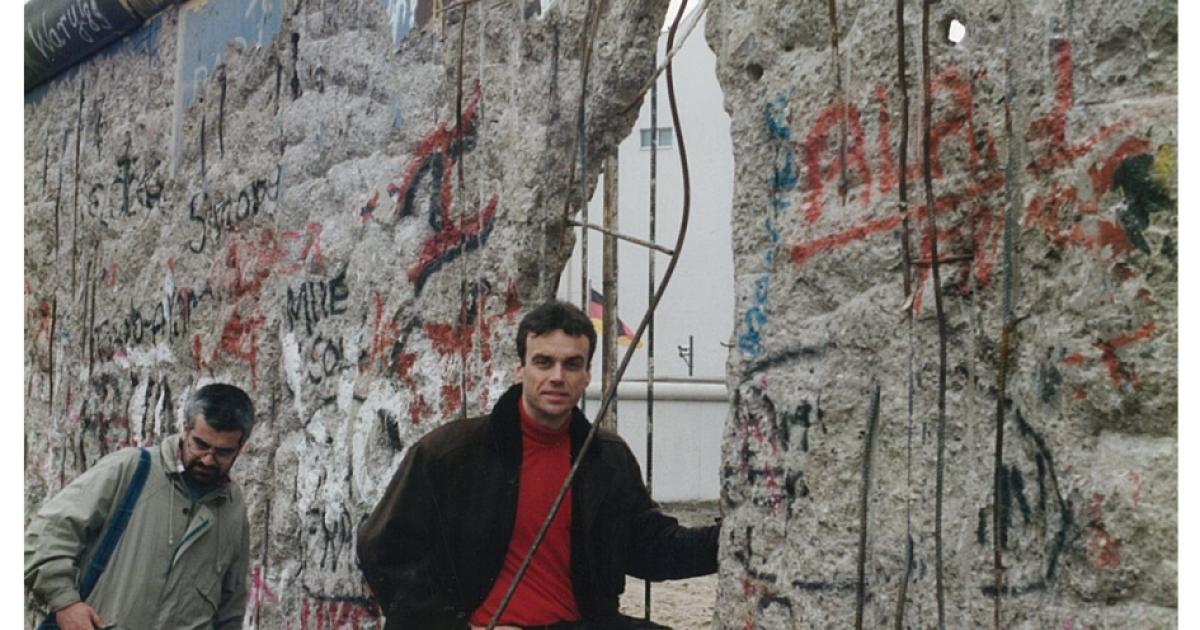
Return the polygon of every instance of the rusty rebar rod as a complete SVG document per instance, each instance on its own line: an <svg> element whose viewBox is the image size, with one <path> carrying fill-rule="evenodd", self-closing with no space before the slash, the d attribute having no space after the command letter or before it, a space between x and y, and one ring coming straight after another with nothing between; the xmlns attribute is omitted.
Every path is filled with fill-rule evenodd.
<svg viewBox="0 0 1200 630"><path fill-rule="evenodd" d="M1005 62L1006 78L1006 92L1004 102L1005 126L1008 153L1006 162L1005 185L1005 217L1003 237L1003 323L998 350L997 381L997 401L995 419L995 437L993 483L993 574L995 590L993 619L995 630L1001 630L1002 608L1002 594L1004 590L1003 544L1000 534L1001 530L1000 499L1004 474L1003 455L1005 406L1007 397L1008 366L1015 323L1012 300L1013 266L1013 234L1015 230L1015 207L1013 183L1016 172L1016 164L1012 118L1012 101L1015 95L1012 73L1012 54L1015 13L1012 3L1008 2L1009 16Z"/></svg>
<svg viewBox="0 0 1200 630"><path fill-rule="evenodd" d="M944 630L945 624L943 518L945 449L947 358L947 334L941 287L941 280L931 163L932 143L931 125L932 101L931 62L929 47L930 0L924 0L922 14L922 67L923 101L922 124L923 143L922 170L926 201L926 232L930 247L931 269L937 324L939 354L937 404L937 437L935 511L935 556L937 616L939 630Z"/></svg>
<svg viewBox="0 0 1200 630"><path fill-rule="evenodd" d="M907 303L912 299L911 276L912 271L908 203L908 175L907 168L909 125L909 103L907 73L907 58L904 13L904 0L896 0L895 12L897 39L898 80L901 98L901 124L898 153L898 209L902 224L901 244L903 264L902 273L904 295ZM912 488L912 449L914 394L914 338L912 309L910 305L905 307L905 318L908 335L908 354L906 399L907 405L907 436L906 487ZM895 630L902 630L907 600L907 592L913 573L914 545L912 534L912 508L911 493L907 493L905 509L906 541L905 571L898 591L895 619Z"/></svg>
<svg viewBox="0 0 1200 630"><path fill-rule="evenodd" d="M567 224L577 227L584 227L631 243L669 255L673 254L672 250L664 246L659 245L651 241L645 240L614 231L594 224L576 220L570 220Z"/></svg>

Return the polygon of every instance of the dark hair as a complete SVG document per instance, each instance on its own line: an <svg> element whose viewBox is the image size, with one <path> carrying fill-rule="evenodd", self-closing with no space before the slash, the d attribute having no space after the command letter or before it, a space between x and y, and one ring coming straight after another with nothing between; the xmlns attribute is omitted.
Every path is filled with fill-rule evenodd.
<svg viewBox="0 0 1200 630"><path fill-rule="evenodd" d="M516 344L519 362L524 366L527 339L529 335L540 335L559 330L570 336L587 336L589 347L587 358L589 367L596 346L597 338L596 332L591 320L579 307L567 302L552 299L540 305L526 315L518 325Z"/></svg>
<svg viewBox="0 0 1200 630"><path fill-rule="evenodd" d="M252 401L242 389L232 385L220 383L213 383L202 387L192 394L185 409L185 426L191 429L195 417L199 414L203 414L206 423L218 432L241 431L241 439L244 443L249 437L254 425L254 410Z"/></svg>

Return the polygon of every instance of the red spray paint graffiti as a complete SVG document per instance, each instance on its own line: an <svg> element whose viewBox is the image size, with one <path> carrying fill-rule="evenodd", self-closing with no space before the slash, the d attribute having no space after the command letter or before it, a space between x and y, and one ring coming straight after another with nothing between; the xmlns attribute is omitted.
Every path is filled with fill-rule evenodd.
<svg viewBox="0 0 1200 630"><path fill-rule="evenodd" d="M447 324L425 323L424 329L430 340L436 354L443 359L458 358L463 361L473 350L476 326L478 329L478 343L483 372L482 379L469 373L465 383L468 390L473 390L482 381L484 388L480 393L480 406L486 409L490 396L487 386L494 373L492 343L496 324L503 320L513 322L520 308L515 286L510 280L505 291L503 310L497 313L487 314L487 305L493 295L489 286L476 287L472 304L465 306L459 317L459 323L454 325ZM455 384L442 387L443 412L451 414L458 410L461 404L462 388Z"/></svg>
<svg viewBox="0 0 1200 630"><path fill-rule="evenodd" d="M300 612L301 630L343 630L347 628L354 630L362 630L366 628L380 628L382 624L382 614L377 604L369 599L360 597L342 597L307 594L302 598Z"/></svg>
<svg viewBox="0 0 1200 630"><path fill-rule="evenodd" d="M1103 512L1102 507L1106 497L1102 494L1093 493L1089 509L1091 519L1088 526L1092 529L1087 544L1088 558L1095 568L1115 571L1119 568L1121 540L1111 535L1103 521Z"/></svg>
<svg viewBox="0 0 1200 630"><path fill-rule="evenodd" d="M810 225L820 219L824 182L838 176L844 184L846 166L853 166L862 180L863 192L862 204L868 204L871 181L871 171L866 158L866 140L858 109L852 105L838 102L827 107L818 114L812 130L805 141L803 152L809 190L805 219ZM821 167L821 157L826 152L831 133L843 124L850 125L851 144L846 150L845 160L850 164L841 164L840 158L827 168ZM838 193L844 195L844 189Z"/></svg>
<svg viewBox="0 0 1200 630"><path fill-rule="evenodd" d="M477 137L477 122L482 93L477 81L462 116L460 125L452 129L441 122L419 142L413 156L403 170L401 182L387 184L387 192L395 201L391 220L414 215L418 204L418 194L424 189L428 206L428 225L436 232L421 245L416 262L409 267L406 275L419 293L430 276L448 262L485 244L492 228L498 204L498 195L494 194L471 216L454 216L453 178L454 170L462 156L474 149ZM363 222L374 219L379 197L377 191L358 212Z"/></svg>
<svg viewBox="0 0 1200 630"><path fill-rule="evenodd" d="M1071 43L1063 39L1051 43L1054 95L1050 110L1029 124L1024 134L1031 151L1025 171L1040 179L1050 179L1044 192L1032 196L1025 207L1023 229L1040 231L1056 248L1075 248L1095 252L1108 261L1129 254L1135 247L1120 219L1101 217L1101 197L1113 188L1114 173L1129 159L1152 149L1148 139L1135 135L1120 136L1134 125L1133 118L1120 119L1074 141L1068 133L1067 115L1072 105L1073 63ZM973 84L986 78L986 70L967 75L950 66L933 76L933 98L940 114L930 127L930 168L935 180L944 181L947 176L942 161L951 150L962 156L967 170L961 184L944 186L937 191L932 212L963 217L937 232L943 263L957 265L956 283L961 293L989 285L995 273L1003 232L1003 200L996 199L1004 190L1006 180L992 133L975 122ZM859 178L861 206L868 209L873 180L881 193L895 186L894 159L890 150L890 118L884 85L874 88L879 108L878 177L873 177L872 165L867 159L860 113L854 106L836 102L817 112L804 142L795 149L803 155L807 183L804 222L816 226L837 221L822 218L825 183L848 169ZM794 265L803 266L815 257L896 229L905 215L890 213L882 218L874 217L791 244L789 253ZM912 309L918 314L922 307L922 294L930 273L928 261L933 246L926 231L918 228L918 253L925 262L918 270ZM1115 347L1098 346L1115 382L1136 384L1136 374L1123 371L1114 351L1126 343L1149 338L1145 333L1125 340ZM843 165L836 157L826 166L832 129L841 123L849 128ZM905 216L919 222L928 219L929 207L911 205ZM1083 191L1074 184L1078 172L1087 172L1092 190ZM922 165L914 164L905 175L911 181L920 181ZM1127 267L1117 270L1120 280L1134 279L1137 272Z"/></svg>
<svg viewBox="0 0 1200 630"><path fill-rule="evenodd" d="M458 324L427 322L419 326L429 340L436 357L443 363L456 360L464 363L477 348L482 365L479 371L468 370L464 383L447 381L440 389L441 413L445 416L452 415L461 409L464 384L469 393L482 385L478 394L481 408L488 408L490 394L487 387L494 373L492 345L495 327L502 321L513 322L521 307L514 283L510 281L505 291L502 311L489 313L488 305L493 295L486 282L474 289L472 302L460 312ZM359 366L360 372L372 369L394 373L413 395L408 411L412 424L418 425L435 411L430 403L418 389L418 383L413 371L418 355L408 350L407 331L394 318L385 315L382 296L377 293L375 299L371 341L365 357Z"/></svg>
<svg viewBox="0 0 1200 630"><path fill-rule="evenodd" d="M990 245L1002 230L1001 216L986 205L971 202L1002 190L1006 180L999 170L994 138L986 131L977 131L970 83L953 66L938 73L933 84L934 99L948 95L950 107L931 129L931 171L937 180L946 177L939 155L952 137L960 137L973 179L960 190L940 193L935 200L935 213L944 214L965 207L973 208L966 224L978 228L969 235L957 234L962 245L981 243ZM1130 250L1118 223L1099 221L1087 226L1071 220L1071 232L1058 225L1063 213L1096 214L1098 196L1111 189L1112 174L1123 158L1150 149L1144 138L1129 137L1087 169L1093 182L1093 196L1084 199L1075 188L1056 183L1048 195L1036 195L1027 206L1025 227L1043 229L1057 244L1096 249L1110 247L1114 257ZM1034 145L1034 154L1026 170L1046 175L1069 174L1076 162L1132 124L1128 119L1105 127L1078 143L1070 144L1066 135L1066 112L1070 105L1072 64L1069 42L1055 43L1056 97L1051 112L1031 123L1025 137ZM900 217L893 216L869 221L791 246L792 261L801 266L814 256L895 228ZM843 110L835 104L819 113L805 145L810 190L806 218L810 223L820 218L820 184L832 174L818 166L830 125L837 122L836 112ZM862 145L855 127L850 160L862 174L864 189L871 187L870 163L857 157ZM994 266L996 248L962 248L973 257L975 265ZM889 126L881 85L875 91L881 107L879 147L887 146ZM909 211L910 218L924 220L927 209L922 206ZM881 151L882 168L891 171L892 155ZM921 165L913 165L906 176L919 181ZM853 125L858 119L857 111L847 107ZM868 206L869 191L863 195L863 206ZM945 235L953 240L957 235L949 232ZM976 279L986 283L988 276Z"/></svg>
<svg viewBox="0 0 1200 630"><path fill-rule="evenodd" d="M303 231L285 231L278 235L270 227L257 231L257 239L252 235L233 239L227 244L225 257L215 264L209 278L212 285L224 289L234 305L233 311L223 326L219 339L206 359L201 336L193 336L192 358L196 368L213 371L212 365L223 355L245 362L251 371L251 390L257 387L258 330L267 320L261 311L260 302L265 282L274 275L293 275L307 268L315 273L322 273L324 268L320 239L323 226L319 223L308 223Z"/></svg>
<svg viewBox="0 0 1200 630"><path fill-rule="evenodd" d="M1136 507L1141 499L1143 487L1140 477L1136 471L1130 470L1127 474L1127 478L1133 487L1130 497L1133 506Z"/></svg>
<svg viewBox="0 0 1200 630"><path fill-rule="evenodd" d="M1117 351L1134 343L1152 338L1156 330L1155 322L1151 321L1145 323L1132 333L1120 335L1109 339L1097 340L1094 345L1100 352L1099 360L1105 365L1114 384L1118 386L1127 383L1132 386L1136 386L1139 381L1133 362L1121 361L1117 355ZM1063 364L1072 367L1081 366L1090 359L1082 353L1074 353L1063 358Z"/></svg>
<svg viewBox="0 0 1200 630"><path fill-rule="evenodd" d="M102 277L102 281L108 288L115 288L118 280L118 264L114 261L110 263L108 268L103 271Z"/></svg>
<svg viewBox="0 0 1200 630"><path fill-rule="evenodd" d="M279 601L277 594L272 591L263 574L263 566L257 565L251 570L251 589L247 601L247 606L257 611L264 604L278 605Z"/></svg>

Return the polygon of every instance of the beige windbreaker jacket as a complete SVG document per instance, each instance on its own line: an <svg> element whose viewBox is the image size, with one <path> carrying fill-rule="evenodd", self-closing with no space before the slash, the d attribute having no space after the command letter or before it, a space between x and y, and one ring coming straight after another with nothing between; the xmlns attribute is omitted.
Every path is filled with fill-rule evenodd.
<svg viewBox="0 0 1200 630"><path fill-rule="evenodd" d="M232 480L193 502L181 477L182 465L179 458L180 435L172 435L151 449L151 464L144 489L114 554L88 601L105 622L121 630L173 630L241 628L245 605L249 531L242 491ZM25 529L25 585L53 611L79 601L78 582L137 466L138 448L126 448L106 456L43 505Z"/></svg>

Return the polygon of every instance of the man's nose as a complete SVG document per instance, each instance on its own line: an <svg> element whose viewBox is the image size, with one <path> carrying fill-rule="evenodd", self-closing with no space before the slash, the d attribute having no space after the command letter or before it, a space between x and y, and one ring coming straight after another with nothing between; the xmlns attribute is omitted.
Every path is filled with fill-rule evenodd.
<svg viewBox="0 0 1200 630"><path fill-rule="evenodd" d="M550 374L550 378L556 381L560 381L564 380L564 369L562 363L556 363L551 367Z"/></svg>
<svg viewBox="0 0 1200 630"><path fill-rule="evenodd" d="M200 458L201 462L208 466L216 466L216 457L214 452L210 450L205 452L201 454Z"/></svg>

